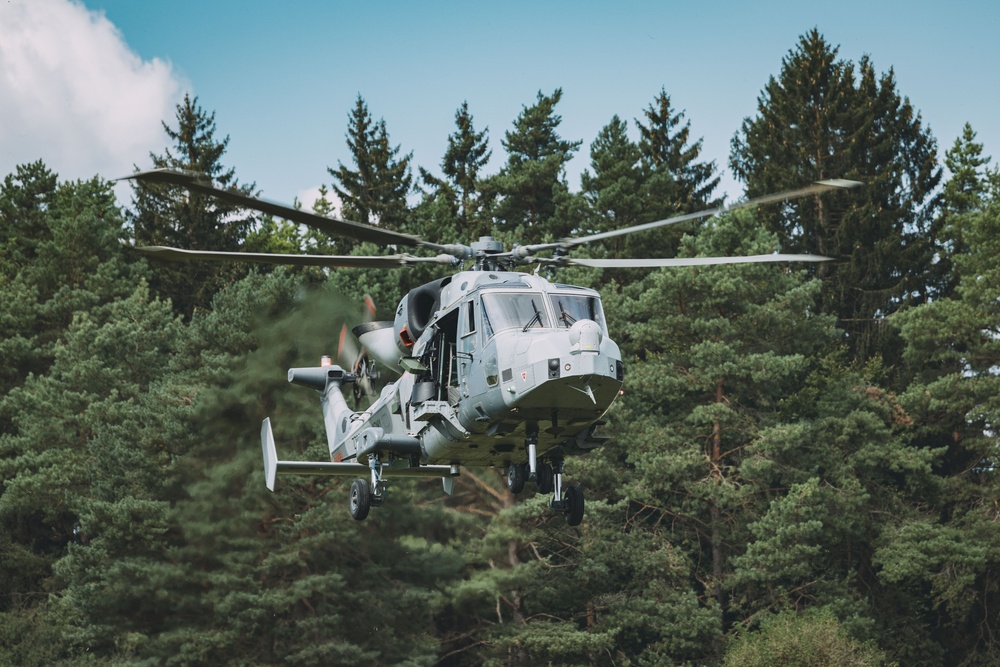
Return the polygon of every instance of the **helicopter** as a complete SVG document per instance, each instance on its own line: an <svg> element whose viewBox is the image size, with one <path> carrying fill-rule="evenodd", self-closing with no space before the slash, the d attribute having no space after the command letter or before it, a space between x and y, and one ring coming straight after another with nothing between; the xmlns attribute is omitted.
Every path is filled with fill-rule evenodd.
<svg viewBox="0 0 1000 667"><path fill-rule="evenodd" d="M503 468L507 490L519 495L531 481L538 493L551 495L548 506L574 527L583 521L585 500L581 486L564 482L565 459L597 449L609 439L597 433L611 404L623 393L624 364L620 348L611 338L597 290L554 282L540 275L540 267L635 268L769 262L822 262L832 258L806 254L773 254L735 257L624 259L570 258L570 252L581 245L745 208L860 186L860 182L841 179L819 181L803 188L615 230L546 243L515 246L509 250L489 235L467 244L437 244L409 234L317 214L220 187L201 174L167 169L134 172L128 179L177 187L301 224L326 233L395 248L416 248L434 255L402 253L370 256L341 256L202 251L156 246L136 248L149 256L170 261L235 261L335 268L367 267L386 268L431 263L458 269L456 273L416 287L402 297L391 320L367 321L351 329L361 348L355 363L341 366L325 355L318 366L287 369L288 382L315 390L319 396L330 458L326 461L278 460L270 417L263 420L260 431L267 489L274 491L277 475L352 476L348 507L353 519L363 520L386 500L389 477L441 477L444 493L451 494L463 467ZM348 405L344 387L352 384L355 395L371 392L379 367L400 376L383 387L367 409L356 411ZM531 265L536 267L532 274L518 269Z"/></svg>

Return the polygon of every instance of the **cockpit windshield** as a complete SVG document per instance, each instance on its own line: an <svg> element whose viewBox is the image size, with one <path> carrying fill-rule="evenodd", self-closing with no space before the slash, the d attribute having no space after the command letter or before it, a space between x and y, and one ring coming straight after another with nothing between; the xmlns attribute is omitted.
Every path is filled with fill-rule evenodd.
<svg viewBox="0 0 1000 667"><path fill-rule="evenodd" d="M488 335L510 328L520 328L526 331L532 328L547 328L551 327L541 294L533 293L501 293L488 293L483 295L483 302L489 330Z"/></svg>
<svg viewBox="0 0 1000 667"><path fill-rule="evenodd" d="M603 312L599 298L595 296L554 293L549 295L550 303L558 326L568 328L572 326L577 320L586 319L596 322L605 333L607 329Z"/></svg>

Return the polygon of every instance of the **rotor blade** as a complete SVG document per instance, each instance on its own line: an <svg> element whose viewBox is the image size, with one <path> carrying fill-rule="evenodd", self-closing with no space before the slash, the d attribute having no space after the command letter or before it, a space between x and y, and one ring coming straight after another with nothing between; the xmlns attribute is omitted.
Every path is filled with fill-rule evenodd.
<svg viewBox="0 0 1000 667"><path fill-rule="evenodd" d="M201 175L166 169L155 169L136 173L123 178L153 183L162 183L186 188L192 191L214 197L237 206L263 212L317 229L333 236L346 237L361 241L368 241L382 245L393 244L407 246L424 247L440 252L448 252L446 248L423 240L418 237L361 223L322 216L285 205L250 196L234 190L226 190L218 187Z"/></svg>
<svg viewBox="0 0 1000 667"><path fill-rule="evenodd" d="M576 259L564 258L560 260L556 260L559 264L584 266L598 268L627 268L670 267L773 262L817 262L832 261L833 258L808 254L770 254L736 257L662 258L639 259L632 258L624 259Z"/></svg>
<svg viewBox="0 0 1000 667"><path fill-rule="evenodd" d="M363 312L363 322L366 323L373 321L376 314L376 306L373 299L369 294L365 294L363 298L363 302L365 309Z"/></svg>
<svg viewBox="0 0 1000 667"><path fill-rule="evenodd" d="M341 331L338 343L337 357L343 367L352 369L353 372L363 354L362 348L358 345L353 336L350 335L346 324L344 324Z"/></svg>
<svg viewBox="0 0 1000 667"><path fill-rule="evenodd" d="M229 261L284 265L356 268L392 268L422 263L442 264L453 266L458 262L453 256L443 254L432 257L418 257L406 254L379 256L335 256L233 252L189 250L160 246L144 246L135 249L140 252L162 260L186 262L191 261Z"/></svg>
<svg viewBox="0 0 1000 667"><path fill-rule="evenodd" d="M567 238L555 243L533 245L516 249L515 252L522 257L544 250L569 249L579 245L692 220L704 218L744 208L754 207L773 202L799 198L836 189L847 189L864 185L860 182L843 179L831 179L817 182L809 186L795 190L771 194L717 208L692 213L684 214L661 220L576 238Z"/></svg>

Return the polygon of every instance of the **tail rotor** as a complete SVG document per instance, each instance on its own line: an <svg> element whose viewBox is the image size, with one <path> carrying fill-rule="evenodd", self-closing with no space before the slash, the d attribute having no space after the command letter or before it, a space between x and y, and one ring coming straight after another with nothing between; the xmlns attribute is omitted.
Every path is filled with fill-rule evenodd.
<svg viewBox="0 0 1000 667"><path fill-rule="evenodd" d="M367 349L360 345L349 332L346 323L340 333L338 348L338 359L345 368L350 368L357 379L353 385L354 400L359 403L363 397L376 397L375 383L380 377L374 361L370 356ZM376 307L370 295L364 295L363 323L374 321L376 311Z"/></svg>

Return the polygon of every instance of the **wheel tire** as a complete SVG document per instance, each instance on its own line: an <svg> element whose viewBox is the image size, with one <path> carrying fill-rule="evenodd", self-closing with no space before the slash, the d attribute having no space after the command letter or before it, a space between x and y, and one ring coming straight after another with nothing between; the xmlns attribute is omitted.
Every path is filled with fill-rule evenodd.
<svg viewBox="0 0 1000 667"><path fill-rule="evenodd" d="M578 485L568 486L564 494L564 510L567 523L570 526L578 526L582 521L584 513L584 496L581 489Z"/></svg>
<svg viewBox="0 0 1000 667"><path fill-rule="evenodd" d="M361 479L356 479L351 486L349 509L352 517L358 521L364 520L368 515L370 511L372 498L368 481Z"/></svg>
<svg viewBox="0 0 1000 667"><path fill-rule="evenodd" d="M550 464L539 462L536 468L536 487L538 492L544 494L552 493L554 489L554 475L553 470Z"/></svg>
<svg viewBox="0 0 1000 667"><path fill-rule="evenodd" d="M525 485L527 475L526 474L525 465L521 463L509 463L507 470L507 487L510 492L514 494L520 493L523 489Z"/></svg>

